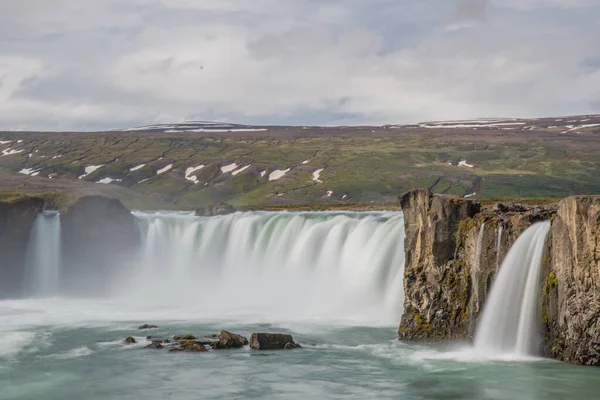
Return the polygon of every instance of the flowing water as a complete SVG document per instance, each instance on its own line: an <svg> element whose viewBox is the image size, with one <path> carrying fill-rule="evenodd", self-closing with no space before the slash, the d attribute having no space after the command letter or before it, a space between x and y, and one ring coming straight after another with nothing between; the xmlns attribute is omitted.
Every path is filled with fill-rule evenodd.
<svg viewBox="0 0 600 400"><path fill-rule="evenodd" d="M504 354L491 357L464 344L422 345L397 342L396 330L402 308L403 238L402 215L398 213L249 213L203 219L184 213L135 213L143 243L134 263L123 263L122 273L114 277L115 295L101 299L71 298L55 297L0 300L0 399L368 399L567 399L594 398L600 389L596 370L535 358ZM246 336L258 331L291 333L303 346L302 350L257 352L247 348L196 354L144 349L146 335L161 337L190 333L201 335L216 333L223 328ZM140 331L136 328L143 323L158 324L158 329ZM139 344L127 346L121 343L125 336L134 336Z"/></svg>
<svg viewBox="0 0 600 400"><path fill-rule="evenodd" d="M501 266L493 285L478 328L474 346L480 351L491 354L514 354L518 356L536 355L539 345L538 327L539 323L538 307L541 269L546 237L550 229L550 222L541 222L533 225L522 234L513 245Z"/></svg>
<svg viewBox="0 0 600 400"><path fill-rule="evenodd" d="M45 211L38 215L32 230L27 257L25 289L25 293L30 296L39 296L44 297L58 295L60 290L61 246L61 230L60 213L53 211Z"/></svg>

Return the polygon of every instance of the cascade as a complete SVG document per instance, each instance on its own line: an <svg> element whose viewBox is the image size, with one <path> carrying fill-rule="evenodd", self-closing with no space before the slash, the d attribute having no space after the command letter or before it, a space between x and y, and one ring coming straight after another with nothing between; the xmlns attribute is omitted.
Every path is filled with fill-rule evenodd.
<svg viewBox="0 0 600 400"><path fill-rule="evenodd" d="M404 239L403 214L396 212L353 213L349 212L249 212L213 217L198 217L188 213L161 212L157 213L134 212L143 240L138 265L133 268L131 278L135 284L127 285L126 291L163 304L167 302L205 304L202 312L229 315L233 312L262 315L268 318L293 317L328 318L342 316L364 321L396 324L401 314L403 301Z"/></svg>
<svg viewBox="0 0 600 400"><path fill-rule="evenodd" d="M476 350L488 354L495 355L508 354L521 356L532 355L536 354L539 341L539 315L538 306L541 269L546 237L550 228L550 222L541 222L533 225L520 236L509 251L498 272L485 306L483 314L476 331L475 344Z"/></svg>
<svg viewBox="0 0 600 400"><path fill-rule="evenodd" d="M471 275L473 282L473 287L478 287L478 278L480 266L481 255L482 249L482 245L485 229L485 223L483 223L480 228L477 241L476 253L475 257L475 261L472 266Z"/></svg>
<svg viewBox="0 0 600 400"><path fill-rule="evenodd" d="M496 272L500 266L501 252L501 242L503 230L503 226L500 224L498 228L497 240L496 255Z"/></svg>
<svg viewBox="0 0 600 400"><path fill-rule="evenodd" d="M27 252L26 278L25 281L25 291L28 295L36 297L44 297L57 295L60 289L61 257L61 229L60 214L56 211L44 211L37 216L33 226Z"/></svg>

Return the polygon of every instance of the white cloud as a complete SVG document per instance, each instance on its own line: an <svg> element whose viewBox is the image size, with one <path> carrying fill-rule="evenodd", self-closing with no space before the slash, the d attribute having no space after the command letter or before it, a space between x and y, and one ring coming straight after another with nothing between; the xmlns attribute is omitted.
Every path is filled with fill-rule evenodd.
<svg viewBox="0 0 600 400"><path fill-rule="evenodd" d="M597 40L600 35L600 4L589 0L488 0L434 0L431 4L380 0L368 4L357 0L291 1L261 0L123 0L57 1L26 0L0 3L0 34L4 38L0 53L0 128L95 129L202 118L242 122L351 123L384 123L497 116L524 116L598 112L597 89L600 85Z"/></svg>

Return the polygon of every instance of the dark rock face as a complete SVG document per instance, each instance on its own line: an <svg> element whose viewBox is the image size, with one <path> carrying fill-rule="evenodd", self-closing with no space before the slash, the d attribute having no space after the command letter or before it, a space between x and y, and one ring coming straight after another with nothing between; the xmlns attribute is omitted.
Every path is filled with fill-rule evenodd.
<svg viewBox="0 0 600 400"><path fill-rule="evenodd" d="M295 343L292 336L288 334L268 333L252 333L250 340L250 348L257 350L271 350L294 349L302 347L299 344Z"/></svg>
<svg viewBox="0 0 600 400"><path fill-rule="evenodd" d="M600 196L577 196L564 199L559 204L558 213L552 224L551 233L551 247L550 256L546 263L546 274L542 284L542 321L544 325L544 353L548 356L569 362L590 365L600 365Z"/></svg>
<svg viewBox="0 0 600 400"><path fill-rule="evenodd" d="M157 327L158 326L154 325L145 324L137 328L140 330L156 329Z"/></svg>
<svg viewBox="0 0 600 400"><path fill-rule="evenodd" d="M160 341L152 341L152 343L144 347L144 348L149 349L160 349L164 348L164 347Z"/></svg>
<svg viewBox="0 0 600 400"><path fill-rule="evenodd" d="M122 341L124 342L123 343L128 345L130 344L134 344L138 342L132 337L128 337Z"/></svg>
<svg viewBox="0 0 600 400"><path fill-rule="evenodd" d="M399 330L399 337L404 340L440 340L446 338L457 338L464 337L468 330L468 305L470 290L470 282L466 265L455 257L461 244L458 239L460 222L474 216L482 209L478 202L443 196L434 196L429 190L415 190L404 195L400 201L404 213L405 229L405 276L404 280L405 298L404 311Z"/></svg>
<svg viewBox="0 0 600 400"><path fill-rule="evenodd" d="M232 206L226 203L210 206L200 208L196 210L196 216L203 216L207 217L212 216L227 215L235 212L237 210Z"/></svg>
<svg viewBox="0 0 600 400"><path fill-rule="evenodd" d="M27 250L31 231L34 223L39 213L43 211L44 207L44 199L36 197L27 197L10 203L0 202L0 297L15 297L19 295L22 284Z"/></svg>
<svg viewBox="0 0 600 400"><path fill-rule="evenodd" d="M101 295L105 293L108 287L109 277L120 269L120 265L127 262L128 258L134 256L139 245L140 236L133 215L119 200L98 196L81 197L61 216L64 256L63 261L67 279L64 287L76 287L86 295Z"/></svg>
<svg viewBox="0 0 600 400"><path fill-rule="evenodd" d="M248 344L248 338L244 337L224 330L219 333L218 341L210 343L213 349L225 349L240 348Z"/></svg>

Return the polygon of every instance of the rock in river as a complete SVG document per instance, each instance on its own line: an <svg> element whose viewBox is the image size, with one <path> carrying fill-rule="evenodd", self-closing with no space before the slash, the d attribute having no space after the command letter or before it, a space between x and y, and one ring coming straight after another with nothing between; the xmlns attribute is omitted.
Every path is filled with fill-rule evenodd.
<svg viewBox="0 0 600 400"><path fill-rule="evenodd" d="M218 337L219 340L211 344L213 349L225 349L240 348L248 344L248 338L223 330L220 333Z"/></svg>
<svg viewBox="0 0 600 400"><path fill-rule="evenodd" d="M268 333L253 333L250 338L250 348L258 350L263 350L294 349L302 347L294 341L292 336L288 334Z"/></svg>

